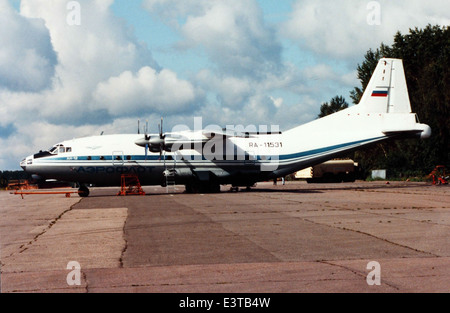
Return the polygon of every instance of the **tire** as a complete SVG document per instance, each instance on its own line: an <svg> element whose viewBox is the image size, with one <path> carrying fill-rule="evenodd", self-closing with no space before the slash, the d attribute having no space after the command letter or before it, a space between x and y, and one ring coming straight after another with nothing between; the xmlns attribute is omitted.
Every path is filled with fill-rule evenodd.
<svg viewBox="0 0 450 313"><path fill-rule="evenodd" d="M83 197L88 197L90 193L89 189L85 186L81 186L78 190L78 193L80 197L85 198Z"/></svg>

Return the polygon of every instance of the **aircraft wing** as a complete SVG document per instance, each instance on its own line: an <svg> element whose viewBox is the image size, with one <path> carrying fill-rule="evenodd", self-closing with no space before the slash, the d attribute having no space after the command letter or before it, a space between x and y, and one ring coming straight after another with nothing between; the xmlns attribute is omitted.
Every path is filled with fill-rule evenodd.
<svg viewBox="0 0 450 313"><path fill-rule="evenodd" d="M245 133L235 132L237 131L224 130L218 131L214 130L208 131L210 130L205 130L201 133L209 140L210 140L214 138L216 138L216 139L221 137L224 138L224 139L233 137L249 138L249 136L246 137L246 135Z"/></svg>
<svg viewBox="0 0 450 313"><path fill-rule="evenodd" d="M243 132L231 130L224 129L220 131L211 130L213 131L204 130L202 133L204 136L210 140L214 138L222 137L223 138L229 138L233 137L238 138L254 138L258 136L259 135L279 135L283 133L279 132Z"/></svg>

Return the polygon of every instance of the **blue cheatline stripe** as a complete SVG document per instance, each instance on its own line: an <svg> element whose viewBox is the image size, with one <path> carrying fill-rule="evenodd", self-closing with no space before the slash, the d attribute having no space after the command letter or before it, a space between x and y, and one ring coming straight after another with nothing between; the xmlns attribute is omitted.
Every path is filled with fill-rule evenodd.
<svg viewBox="0 0 450 313"><path fill-rule="evenodd" d="M377 137L375 138L367 139L353 142L336 145L323 148L316 149L303 152L287 155L283 155L279 156L280 161L281 160L286 160L300 158L312 155L319 154L323 154L323 153L348 147L365 143L378 140L386 137Z"/></svg>
<svg viewBox="0 0 450 313"><path fill-rule="evenodd" d="M328 152L342 149L347 147L356 146L385 138L387 138L383 136L357 141L326 147L287 155L258 156L254 156L255 160L215 160L221 162L239 161L248 163L254 161L283 161L287 162L292 161L295 159L299 159L314 155L326 154ZM126 154L124 160L116 160L111 156L105 156L101 161L100 156L92 156L90 160L88 160L88 156L80 156L75 159L72 157L60 157L49 159L38 159L40 163L47 163L55 161L68 161L71 163L77 163L81 161L94 161L100 165L104 161L114 161L118 164L124 162L124 163L132 161L163 161L164 158L162 158L158 155L154 156L134 155L130 155L130 160L126 160ZM207 161L209 160L202 155L202 160L197 160L195 155L193 160L187 157L187 161ZM173 161L167 159L166 157L166 161ZM184 160L176 160L181 162Z"/></svg>
<svg viewBox="0 0 450 313"><path fill-rule="evenodd" d="M158 160L160 159L159 155L157 156L147 156L147 157L140 155L130 155L130 160L127 159L127 155L124 155L124 158L120 160L117 160L110 155L111 156L103 156L102 160L100 156L92 156L88 157L88 156L66 157L57 157L49 159L49 158L42 161L75 161L73 162L82 161L114 161L118 162L125 161L131 161L146 160L150 161L154 160Z"/></svg>

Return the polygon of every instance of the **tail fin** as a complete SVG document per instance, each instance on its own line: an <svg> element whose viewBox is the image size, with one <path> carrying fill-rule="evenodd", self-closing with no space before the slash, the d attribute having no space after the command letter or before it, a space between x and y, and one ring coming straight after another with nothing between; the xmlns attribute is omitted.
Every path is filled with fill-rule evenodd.
<svg viewBox="0 0 450 313"><path fill-rule="evenodd" d="M362 113L412 113L411 109L402 59L392 59L382 58L379 62L368 85L358 106Z"/></svg>

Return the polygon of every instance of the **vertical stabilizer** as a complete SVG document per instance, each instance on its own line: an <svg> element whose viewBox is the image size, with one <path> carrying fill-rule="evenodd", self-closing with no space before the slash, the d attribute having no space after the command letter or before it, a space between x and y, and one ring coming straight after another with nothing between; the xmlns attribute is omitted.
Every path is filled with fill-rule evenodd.
<svg viewBox="0 0 450 313"><path fill-rule="evenodd" d="M410 103L402 60L398 59L390 59L382 58L379 62L368 85L358 106L362 112L371 113L411 113L411 108Z"/></svg>

